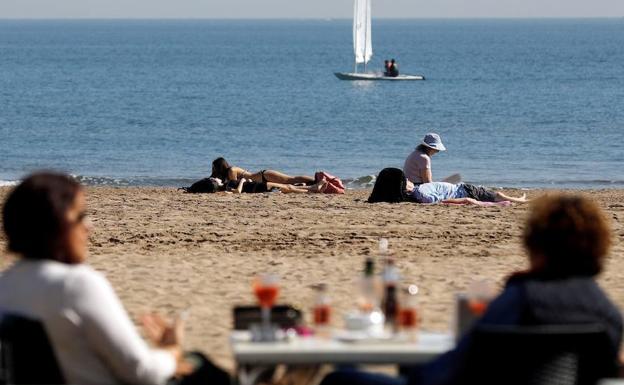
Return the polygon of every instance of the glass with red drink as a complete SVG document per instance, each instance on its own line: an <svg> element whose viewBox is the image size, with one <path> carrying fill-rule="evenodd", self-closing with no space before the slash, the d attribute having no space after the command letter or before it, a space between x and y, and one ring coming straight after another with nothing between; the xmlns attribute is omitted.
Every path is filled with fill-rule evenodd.
<svg viewBox="0 0 624 385"><path fill-rule="evenodd" d="M490 302L495 295L495 289L494 284L489 280L476 280L469 286L467 294L467 304L470 311L474 316L479 317L485 313Z"/></svg>
<svg viewBox="0 0 624 385"><path fill-rule="evenodd" d="M315 327L320 328L326 327L330 324L331 316L331 307L326 284L320 284L315 288L317 292L316 298L313 310L313 320Z"/></svg>
<svg viewBox="0 0 624 385"><path fill-rule="evenodd" d="M270 319L271 315L271 309L274 305L279 294L279 288L277 276L270 274L263 274L255 279L253 283L253 291L261 308L262 324L264 330L271 330L271 323Z"/></svg>
<svg viewBox="0 0 624 385"><path fill-rule="evenodd" d="M410 338L414 338L418 326L419 320L417 295L419 291L417 285L410 285L403 290L401 301L398 311L397 317L400 330Z"/></svg>

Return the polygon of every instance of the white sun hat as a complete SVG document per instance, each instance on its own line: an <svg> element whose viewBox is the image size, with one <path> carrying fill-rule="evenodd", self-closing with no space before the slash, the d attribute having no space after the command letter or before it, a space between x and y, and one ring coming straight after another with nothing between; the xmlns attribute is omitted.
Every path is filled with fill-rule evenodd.
<svg viewBox="0 0 624 385"><path fill-rule="evenodd" d="M429 133L424 136L422 143L424 145L435 150L441 151L445 151L447 149L446 148L443 144L441 139L439 135L435 133Z"/></svg>

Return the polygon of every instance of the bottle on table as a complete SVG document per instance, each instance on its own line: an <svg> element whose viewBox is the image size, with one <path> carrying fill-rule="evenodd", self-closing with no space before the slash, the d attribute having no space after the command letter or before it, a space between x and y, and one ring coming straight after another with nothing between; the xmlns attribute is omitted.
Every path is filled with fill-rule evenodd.
<svg viewBox="0 0 624 385"><path fill-rule="evenodd" d="M398 290L399 280L400 278L399 271L393 258L386 257L384 269L382 275L384 294L382 302L382 311L384 311L386 326L394 332L396 332L398 327L397 320L397 316L399 312Z"/></svg>
<svg viewBox="0 0 624 385"><path fill-rule="evenodd" d="M376 282L374 273L375 265L373 258L367 257L365 261L364 272L360 284L360 294L359 305L360 311L367 313L372 311L378 308L378 303L376 289Z"/></svg>

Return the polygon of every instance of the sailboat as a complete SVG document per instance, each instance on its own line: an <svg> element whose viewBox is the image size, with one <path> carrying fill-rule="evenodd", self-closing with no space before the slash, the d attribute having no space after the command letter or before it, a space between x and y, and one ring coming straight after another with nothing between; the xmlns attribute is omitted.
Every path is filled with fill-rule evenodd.
<svg viewBox="0 0 624 385"><path fill-rule="evenodd" d="M400 75L395 77L385 76L381 72L377 73L367 73L367 64L370 60L373 54L372 50L371 31L371 0L354 0L353 38L354 51L355 57L354 68L354 72L347 73L339 72L334 73L337 78L343 80L386 80L390 81L413 80L425 80L424 76L420 75ZM358 64L364 64L364 72L358 72Z"/></svg>

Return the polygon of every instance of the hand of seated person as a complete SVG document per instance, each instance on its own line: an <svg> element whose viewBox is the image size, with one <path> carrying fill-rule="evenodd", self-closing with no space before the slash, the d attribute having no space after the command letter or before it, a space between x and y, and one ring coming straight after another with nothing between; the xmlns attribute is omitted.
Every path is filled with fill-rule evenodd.
<svg viewBox="0 0 624 385"><path fill-rule="evenodd" d="M154 313L142 316L142 321L143 325L147 336L155 346L163 348L177 345L181 345L183 339L184 327L184 323L180 318L176 318L172 323L168 321L158 314Z"/></svg>
<svg viewBox="0 0 624 385"><path fill-rule="evenodd" d="M176 377L187 375L191 373L195 370L195 365L185 359L181 348L184 336L184 321L179 317L172 322L166 320L158 314L153 313L142 316L142 321L146 335L155 346L169 351L172 353L177 362L175 374Z"/></svg>

